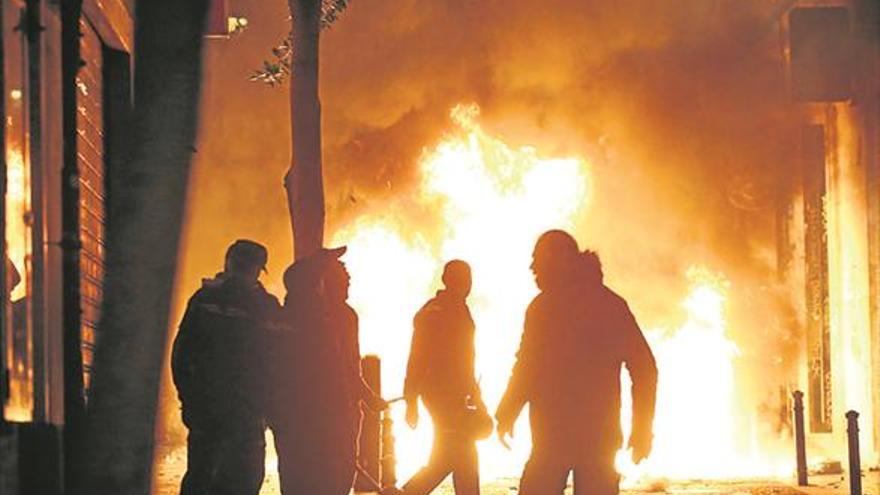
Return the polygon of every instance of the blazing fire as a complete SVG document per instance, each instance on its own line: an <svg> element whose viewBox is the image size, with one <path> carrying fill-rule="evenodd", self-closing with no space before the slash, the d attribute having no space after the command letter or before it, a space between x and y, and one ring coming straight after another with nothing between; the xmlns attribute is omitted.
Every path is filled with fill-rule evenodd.
<svg viewBox="0 0 880 495"><path fill-rule="evenodd" d="M31 248L30 233L30 226L27 220L30 213L30 179L22 152L14 147L9 147L6 156L7 189L6 196L6 227L7 255L12 264L22 277L21 281L9 295L9 301L20 301L28 295L30 280L25 276ZM10 396L4 411L6 418L12 421L27 421L31 419L32 394L30 381L26 379L28 371L23 360L13 358L13 345L7 345L7 362L11 364Z"/></svg>
<svg viewBox="0 0 880 495"><path fill-rule="evenodd" d="M492 408L502 395L519 341L524 310L536 291L529 268L532 245L539 234L550 228L574 229L577 219L588 211L591 200L590 164L579 158L548 159L540 156L534 148L512 148L477 125L478 107L460 104L450 112L455 128L442 142L424 152L420 165L422 178L416 195L380 213L363 216L336 234L332 243L350 246L345 260L352 275L351 300L360 315L362 352L378 354L383 358L383 394L387 397L400 396L409 347L412 317L437 286L442 263L456 257L472 263L475 287L469 302L477 325L477 371L487 404ZM621 452L619 467L629 482L656 475L674 478L787 475L791 468L757 456L748 441L743 443L736 401L734 366L738 347L728 336L725 312L728 283L723 276L695 267L686 273L692 288L682 304L687 316L679 329L646 331L657 358L660 374L654 455L642 466L627 465ZM485 479L518 475L530 451L528 424L524 414L517 425L513 452L505 451L496 440L480 443L482 473ZM429 421L423 420L414 432L405 427L402 408L394 408L399 478L406 479L428 458L432 435ZM427 210L441 219L435 232L408 218L413 210Z"/></svg>
<svg viewBox="0 0 880 495"><path fill-rule="evenodd" d="M15 267L21 274L25 273L26 256L29 251L29 227L26 220L30 208L28 192L30 188L29 180L21 151L11 148L7 153L6 162L7 169L6 224L7 254ZM27 292L27 283L23 280L10 295L11 300L17 300L25 296Z"/></svg>
<svg viewBox="0 0 880 495"><path fill-rule="evenodd" d="M422 229L403 223L402 216L380 215L365 217L336 235L334 243L350 245L346 262L352 274L351 301L360 314L362 352L379 354L383 359L383 382L385 396L400 395L412 329L411 317L433 293L444 261L455 258L465 259L473 266L474 288L470 301L477 327L477 371L487 404L496 404L504 388L518 343L524 309L536 291L529 268L532 245L539 234L552 227L573 228L575 218L589 205L590 178L587 165L577 158L544 159L531 148L514 149L483 131L477 123L478 107L461 105L450 113L457 131L424 155L421 161L422 181L417 199L420 207L433 208L442 219L438 237L416 234ZM414 433L405 426L401 409L395 411L399 475L404 479L413 473L427 457L431 442L430 422L424 420ZM528 442L520 441L511 455L494 442L485 442L480 446L484 475L497 476L514 472L528 456ZM526 423L521 424L518 433L524 439L529 436Z"/></svg>
<svg viewBox="0 0 880 495"><path fill-rule="evenodd" d="M655 438L653 455L642 465L634 466L623 452L618 455L618 467L628 482L633 483L641 479L663 477L677 479L703 478L782 477L790 475L794 466L783 456L776 458L759 449L753 438L744 434L739 415L748 408L736 402L735 360L739 353L738 347L727 335L726 305L729 283L723 276L695 266L686 273L691 289L682 304L686 314L685 322L672 332L661 328L645 332L655 354L660 372L658 386L658 399L654 426ZM624 429L629 426L628 397L624 396ZM623 382L629 382L624 373Z"/></svg>

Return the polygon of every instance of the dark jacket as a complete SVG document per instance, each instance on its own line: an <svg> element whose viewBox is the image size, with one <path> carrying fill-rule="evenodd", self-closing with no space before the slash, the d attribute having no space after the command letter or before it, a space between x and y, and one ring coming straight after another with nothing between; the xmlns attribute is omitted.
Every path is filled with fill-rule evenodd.
<svg viewBox="0 0 880 495"><path fill-rule="evenodd" d="M465 301L452 297L446 291L438 291L435 297L428 301L416 314L413 321L414 328L404 387L404 396L409 403L421 397L427 404L453 402L458 401L463 407L468 396L479 399L479 389L474 377L475 348L474 343L475 325Z"/></svg>
<svg viewBox="0 0 880 495"><path fill-rule="evenodd" d="M510 381L496 413L499 422L508 423L517 416L526 403L530 403L530 419L534 445L548 445L563 453L581 452L583 448L596 449L609 452L620 448L622 441L620 422L620 382L621 366L626 365L632 379L633 415L633 435L650 435L655 403L657 371L653 355L625 301L605 286L588 288L576 285L567 288L539 294L532 302L527 310L522 340Z"/></svg>
<svg viewBox="0 0 880 495"><path fill-rule="evenodd" d="M272 423L278 428L285 430L307 428L309 437L348 444L358 434L360 418L360 401L370 399L372 391L362 378L358 330L358 318L356 312L347 304L328 306L320 298L308 301L288 302L285 311L287 330L275 349L274 372L277 389L274 393Z"/></svg>
<svg viewBox="0 0 880 495"><path fill-rule="evenodd" d="M266 370L264 366L268 335L280 319L280 306L275 297L266 292L261 283L247 284L220 273L215 279L205 279L202 286L190 299L173 346L172 363L173 378L183 407L184 422L190 427L211 427L247 421L261 421L265 414Z"/></svg>

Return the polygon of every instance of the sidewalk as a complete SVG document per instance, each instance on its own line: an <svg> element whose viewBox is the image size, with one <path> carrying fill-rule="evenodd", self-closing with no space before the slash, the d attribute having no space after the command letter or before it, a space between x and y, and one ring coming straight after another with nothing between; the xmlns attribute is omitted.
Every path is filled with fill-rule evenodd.
<svg viewBox="0 0 880 495"><path fill-rule="evenodd" d="M850 495L849 479L845 474L810 475L808 487L797 487L795 479L770 480L764 479L665 481L652 481L644 485L621 489L621 495L826 495ZM153 495L178 495L180 482L186 467L186 448L182 446L174 448L160 448L156 465ZM267 453L266 476L260 495L280 495L277 470L277 458L271 433L267 433ZM480 495L517 495L518 478L505 478L482 483ZM880 495L880 470L864 470L862 482L862 495ZM435 491L434 495L454 495L451 478ZM566 490L566 495L571 495L571 488Z"/></svg>
<svg viewBox="0 0 880 495"><path fill-rule="evenodd" d="M811 486L805 487L796 487L793 480L788 481L756 480L698 481L654 483L649 486L621 490L621 495L656 495L660 494L675 495L849 495L849 484L843 475L825 475L810 477ZM186 462L185 449L181 448L164 453L157 464L156 480L153 495L177 495L181 478L185 469ZM513 495L517 493L518 478L506 478L484 483L481 489L481 495ZM277 467L270 461L267 465L266 476L261 495L281 495L278 486ZM880 495L880 472L866 472L863 482L863 495ZM446 481L434 494L438 495L454 495L451 479ZM267 459L275 459L274 452L270 452ZM571 495L570 487L565 494Z"/></svg>
<svg viewBox="0 0 880 495"><path fill-rule="evenodd" d="M181 481L186 469L186 451L185 446L173 449L161 449L157 453L158 457L155 468L153 487L152 495L178 495ZM277 459L274 451L274 447L270 442L267 446L267 457L266 474L260 495L281 495L278 483L277 464L269 459Z"/></svg>
<svg viewBox="0 0 880 495"><path fill-rule="evenodd" d="M808 477L808 486L804 487L797 487L797 489L807 495L849 495L850 491L849 480L847 474L837 474L833 475L812 475ZM880 471L873 470L863 472L862 485L862 491L863 495L880 495Z"/></svg>

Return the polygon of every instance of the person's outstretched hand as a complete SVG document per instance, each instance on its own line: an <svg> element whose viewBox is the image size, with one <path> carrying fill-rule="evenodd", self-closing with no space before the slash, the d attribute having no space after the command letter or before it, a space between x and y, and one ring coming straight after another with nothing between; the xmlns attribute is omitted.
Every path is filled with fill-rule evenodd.
<svg viewBox="0 0 880 495"><path fill-rule="evenodd" d="M628 446L631 450L631 457L633 462L637 464L647 458L651 454L653 436L650 434L641 434L635 433L629 438Z"/></svg>
<svg viewBox="0 0 880 495"><path fill-rule="evenodd" d="M367 407L374 412L379 412L383 411L389 407L389 403L380 396L374 393L366 402Z"/></svg>
<svg viewBox="0 0 880 495"><path fill-rule="evenodd" d="M407 402L406 412L405 419L407 424L411 429L415 429L417 427L419 419L418 405L417 402Z"/></svg>
<svg viewBox="0 0 880 495"><path fill-rule="evenodd" d="M506 449L510 450L511 447L508 441L508 438L512 440L514 436L514 427L513 423L503 422L499 420L496 429L498 438L500 442Z"/></svg>

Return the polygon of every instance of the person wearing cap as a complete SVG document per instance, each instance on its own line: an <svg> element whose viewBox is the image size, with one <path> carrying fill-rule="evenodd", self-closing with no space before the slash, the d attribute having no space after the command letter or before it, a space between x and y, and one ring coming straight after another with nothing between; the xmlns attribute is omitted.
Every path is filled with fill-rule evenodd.
<svg viewBox="0 0 880 495"><path fill-rule="evenodd" d="M282 495L310 494L346 495L350 492L356 469L357 448L361 419L361 402L377 412L388 406L365 382L361 373L357 313L347 302L350 277L340 258L346 248L322 249L312 256L298 261L285 272L284 281L288 292L285 300L284 311L288 332L276 355L271 420L279 461L279 476Z"/></svg>
<svg viewBox="0 0 880 495"><path fill-rule="evenodd" d="M626 366L631 378L633 412L631 433L628 444L634 462L638 463L650 455L657 379L657 369L653 355L625 300L604 285L599 257L591 251L581 253L574 238L564 231L552 230L540 236L534 250L531 268L540 291L526 311L522 340L506 391L496 411L498 437L505 446L513 433L513 425L524 406L528 402L532 440L532 451L520 480L520 495L562 495L570 473L574 472L574 495L614 495L618 493L619 477L614 465L615 455L622 445L620 409L621 401L620 377L622 366Z"/></svg>
<svg viewBox="0 0 880 495"><path fill-rule="evenodd" d="M180 493L186 495L225 494L258 495L264 478L266 395L265 385L267 370L263 367L270 333L280 320L280 306L276 298L268 293L259 281L260 272L265 270L268 253L264 246L249 240L237 240L227 249L223 271L212 278L203 280L202 286L190 299L173 345L172 374L182 406L183 422L189 430L187 445L187 470L182 481Z"/></svg>
<svg viewBox="0 0 880 495"><path fill-rule="evenodd" d="M420 398L428 410L434 427L434 441L429 462L403 486L402 493L406 495L426 495L435 489L448 475L452 473L455 495L476 495L480 493L476 441L479 437L491 435L493 425L482 399L480 389L475 378L475 325L467 304L472 285L471 267L463 260L452 260L445 265L442 276L444 287L418 311L413 320L414 329L404 386L404 396L407 405L406 420L411 428L416 428L419 419L418 402ZM475 432L474 419L478 416L484 418L485 432Z"/></svg>

